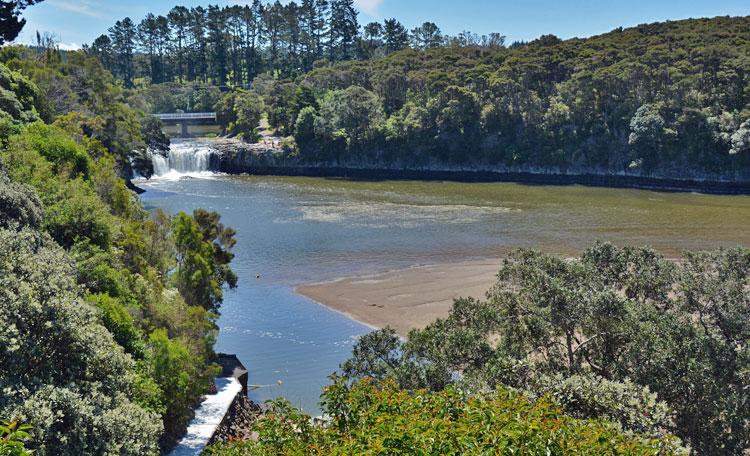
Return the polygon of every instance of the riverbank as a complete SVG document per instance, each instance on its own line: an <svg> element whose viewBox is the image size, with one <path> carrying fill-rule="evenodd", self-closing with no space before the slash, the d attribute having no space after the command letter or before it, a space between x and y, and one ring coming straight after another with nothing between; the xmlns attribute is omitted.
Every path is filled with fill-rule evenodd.
<svg viewBox="0 0 750 456"><path fill-rule="evenodd" d="M316 177L361 180L402 180L447 181L473 183L508 182L535 185L578 185L594 187L625 188L672 192L693 192L722 195L750 195L750 180L739 180L723 179L717 176L694 176L677 172L666 175L645 175L626 173L614 173L598 170L520 169L499 166L481 165L450 166L437 164L426 166L403 164L388 165L367 163L310 163L293 154L289 154L282 150L279 139L252 144L229 138L220 138L210 141L217 154L211 160L210 166L212 170L230 174L244 174L264 176Z"/></svg>
<svg viewBox="0 0 750 456"><path fill-rule="evenodd" d="M485 259L407 268L373 276L345 278L330 282L307 284L297 287L296 292L317 302L347 315L353 319L374 327L393 327L401 336L406 336L411 329L423 328L438 318L446 317L456 297L471 297L482 299L495 282L495 277L501 266L501 259Z"/></svg>

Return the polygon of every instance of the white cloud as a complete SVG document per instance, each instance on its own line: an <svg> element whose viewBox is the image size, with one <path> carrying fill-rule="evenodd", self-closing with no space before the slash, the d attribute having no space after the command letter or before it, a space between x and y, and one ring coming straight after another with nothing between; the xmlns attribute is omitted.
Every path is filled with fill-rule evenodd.
<svg viewBox="0 0 750 456"><path fill-rule="evenodd" d="M50 1L55 7L70 12L95 18L102 18L103 16L98 10L96 5L87 0L53 0L55 1Z"/></svg>
<svg viewBox="0 0 750 456"><path fill-rule="evenodd" d="M71 51L80 50L82 46L78 44L73 42L67 43L62 43L62 42L57 44L60 50L67 51Z"/></svg>
<svg viewBox="0 0 750 456"><path fill-rule="evenodd" d="M355 4L364 12L369 15L374 17L378 15L378 7L382 4L384 0L355 0Z"/></svg>

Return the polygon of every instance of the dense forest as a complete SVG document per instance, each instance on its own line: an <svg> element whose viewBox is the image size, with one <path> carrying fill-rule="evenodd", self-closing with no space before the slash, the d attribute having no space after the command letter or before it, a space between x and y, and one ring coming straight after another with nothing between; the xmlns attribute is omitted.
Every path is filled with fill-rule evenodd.
<svg viewBox="0 0 750 456"><path fill-rule="evenodd" d="M0 454L27 454L17 447L28 434L28 447L40 455L158 454L182 434L199 400L207 392L218 367L212 363L217 318L224 286L236 286L236 277L229 267L234 231L222 225L218 214L199 210L170 217L159 211L148 213L122 177L130 172L131 163L144 165L139 171L148 173L147 150L168 147L168 141L150 117L126 105L122 89L96 59L81 52L61 54L54 50L4 46L0 51L0 335L0 418L14 420L0 425Z"/></svg>
<svg viewBox="0 0 750 456"><path fill-rule="evenodd" d="M280 134L295 137L288 149L303 161L331 166L506 170L561 173L623 174L738 181L750 179L750 18L716 18L645 25L586 39L560 40L550 35L514 48L471 46L404 50L376 60L351 61L320 67L293 80L261 80L249 91L234 91L219 102L218 111L230 126L253 124L257 120L256 107L260 100L270 122Z"/></svg>
<svg viewBox="0 0 750 456"><path fill-rule="evenodd" d="M649 24L584 39L561 40L551 35L506 47L503 35L478 36L467 31L455 37L444 36L434 23L427 22L410 32L394 18L360 27L351 1L312 1L266 4L256 1L251 5L220 8L174 8L167 17L147 17L138 25L125 18L88 48L130 88L130 103L151 112L217 110L226 133L254 140L257 124L264 115L279 135L295 138L285 144L288 155L304 163L321 166L471 169L587 174L609 174L737 181L750 179L750 17L724 17Z"/></svg>

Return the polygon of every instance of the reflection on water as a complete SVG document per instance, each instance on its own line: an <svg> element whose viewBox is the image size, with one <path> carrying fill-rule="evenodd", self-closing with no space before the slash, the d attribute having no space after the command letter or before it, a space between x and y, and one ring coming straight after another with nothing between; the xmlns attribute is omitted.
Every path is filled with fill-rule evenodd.
<svg viewBox="0 0 750 456"><path fill-rule="evenodd" d="M174 212L202 207L222 213L224 223L238 230L234 268L240 277L239 289L227 293L219 323L222 329L216 350L237 354L249 369L251 384L276 385L255 391L254 399L263 400L282 395L311 413L317 413L317 400L328 375L349 355L354 339L369 329L294 293L295 284L377 272L413 265L500 255L519 247L535 247L563 254L575 254L599 238L622 244L648 244L671 256L683 250L750 244L750 197L658 193L635 190L532 186L513 184L471 184L428 182L367 182L302 178L216 176L211 179L157 180L138 184L149 190L142 196L146 205Z"/></svg>

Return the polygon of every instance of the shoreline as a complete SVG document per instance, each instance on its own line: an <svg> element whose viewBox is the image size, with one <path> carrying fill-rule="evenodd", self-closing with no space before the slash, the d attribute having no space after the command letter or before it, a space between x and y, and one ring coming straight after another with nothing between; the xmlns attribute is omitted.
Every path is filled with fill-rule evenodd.
<svg viewBox="0 0 750 456"><path fill-rule="evenodd" d="M502 259L490 258L486 259L413 266L372 275L345 277L323 282L303 284L293 288L296 293L364 325L376 329L389 326L395 329L400 336L405 337L411 329L422 328L437 319L446 317L456 297L484 298L487 292L495 282L495 277L500 268Z"/></svg>
<svg viewBox="0 0 750 456"><path fill-rule="evenodd" d="M210 158L210 169L232 175L244 175L334 178L356 180L395 180L444 181L474 183L497 183L506 182L527 185L552 185L563 186L578 185L592 187L637 189L654 191L687 193L691 192L720 195L750 195L750 180L734 180L720 176L707 176L642 175L623 172L611 172L594 169L583 169L573 172L556 169L530 168L508 168L500 166L484 165L460 167L442 166L438 164L433 167L414 165L384 165L364 163L341 164L321 163L307 163L297 158L287 156L285 152L276 147L267 147L260 144L247 144L236 139L223 137L206 140L217 152Z"/></svg>

